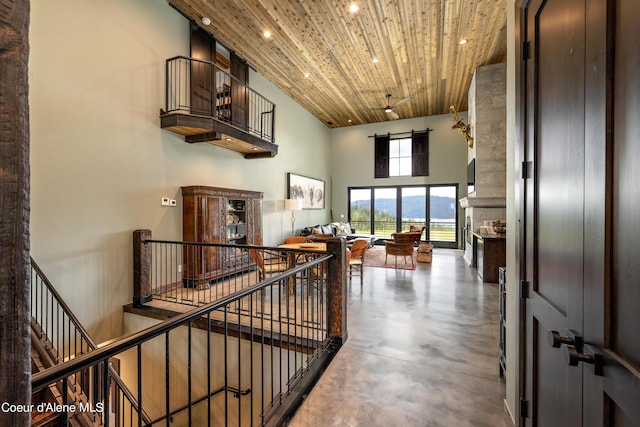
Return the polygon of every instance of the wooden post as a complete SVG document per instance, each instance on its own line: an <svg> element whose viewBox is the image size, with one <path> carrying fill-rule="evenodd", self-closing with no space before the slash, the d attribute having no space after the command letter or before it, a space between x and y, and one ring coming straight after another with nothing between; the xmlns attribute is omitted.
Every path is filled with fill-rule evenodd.
<svg viewBox="0 0 640 427"><path fill-rule="evenodd" d="M347 325L347 318L346 277L346 242L344 238L332 238L327 241L327 252L335 255L329 262L328 270L327 291L327 320L329 336L341 338L343 344L347 340L348 336Z"/></svg>
<svg viewBox="0 0 640 427"><path fill-rule="evenodd" d="M151 253L151 248L149 244L145 244L146 241L151 239L151 230L135 230L133 234L133 302L134 306L140 307L146 302L150 301L152 297L151 274L151 264L152 260Z"/></svg>
<svg viewBox="0 0 640 427"><path fill-rule="evenodd" d="M27 405L31 402L30 317L30 271L29 222L30 214L29 191L29 92L27 67L29 54L28 38L30 5L29 1L0 0L0 201L0 320L0 403L6 407L0 411L0 426L30 426L30 411L7 409L6 405Z"/></svg>

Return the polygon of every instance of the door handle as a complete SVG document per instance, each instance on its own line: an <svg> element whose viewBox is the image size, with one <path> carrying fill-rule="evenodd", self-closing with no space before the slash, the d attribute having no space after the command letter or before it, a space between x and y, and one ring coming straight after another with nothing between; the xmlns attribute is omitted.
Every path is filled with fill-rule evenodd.
<svg viewBox="0 0 640 427"><path fill-rule="evenodd" d="M568 346L573 346L579 348L582 346L582 341L581 337L576 334L573 330L568 330L568 337L561 336L559 332L554 330L548 330L547 337L550 346L556 348L560 348L564 344Z"/></svg>
<svg viewBox="0 0 640 427"><path fill-rule="evenodd" d="M583 352L579 352L574 346L566 345L563 349L563 357L566 363L570 366L578 366L580 362L582 362L593 365L593 373L598 376L603 376L603 359L601 355L594 352L589 345L583 345Z"/></svg>

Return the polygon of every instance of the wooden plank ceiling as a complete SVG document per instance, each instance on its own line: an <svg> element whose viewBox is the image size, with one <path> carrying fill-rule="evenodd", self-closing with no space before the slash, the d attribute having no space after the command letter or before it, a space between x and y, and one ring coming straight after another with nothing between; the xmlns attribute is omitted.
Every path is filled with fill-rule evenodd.
<svg viewBox="0 0 640 427"><path fill-rule="evenodd" d="M351 0L169 0L170 4L210 33L221 43L247 61L253 68L331 128L390 120L393 116L384 112L387 101L386 94L391 94L390 105L408 97L408 101L392 110L402 119L448 113L451 104L459 111L467 110L467 94L474 69L479 66L506 61L506 0L356 0L359 10L355 13L348 12ZM266 29L273 35L269 40L261 36ZM207 26L201 22L204 16L212 22ZM469 40L465 45L458 44L461 39Z"/></svg>

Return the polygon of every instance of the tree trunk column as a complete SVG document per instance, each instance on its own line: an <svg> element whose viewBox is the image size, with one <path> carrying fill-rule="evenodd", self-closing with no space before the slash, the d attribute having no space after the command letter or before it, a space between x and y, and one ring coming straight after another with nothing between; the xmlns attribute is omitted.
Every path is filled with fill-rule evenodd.
<svg viewBox="0 0 640 427"><path fill-rule="evenodd" d="M28 405L31 401L30 324L30 289L29 274L30 270L29 225L30 210L29 195L29 117L27 68L29 52L28 42L30 1L0 0L0 199L0 350L0 404ZM0 411L0 426L22 426L30 424L30 411Z"/></svg>
<svg viewBox="0 0 640 427"><path fill-rule="evenodd" d="M133 280L133 305L139 307L152 299L151 264L152 260L151 251L151 246L145 242L151 239L151 230L135 230L133 234L133 271L134 275Z"/></svg>
<svg viewBox="0 0 640 427"><path fill-rule="evenodd" d="M346 244L344 238L332 238L327 241L327 252L335 255L329 262L328 270L327 291L327 323L329 336L340 338L344 344L348 337L347 324L346 271Z"/></svg>

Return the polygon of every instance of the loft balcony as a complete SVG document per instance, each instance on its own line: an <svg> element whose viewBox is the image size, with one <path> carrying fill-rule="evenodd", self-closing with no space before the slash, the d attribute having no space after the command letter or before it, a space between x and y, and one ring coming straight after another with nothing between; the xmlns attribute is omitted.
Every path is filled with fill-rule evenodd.
<svg viewBox="0 0 640 427"><path fill-rule="evenodd" d="M241 153L246 158L255 158L274 157L277 153L278 147L274 142L275 105L264 97L214 63L187 57L177 56L166 61L166 108L160 110L161 127L184 136L187 143L205 142Z"/></svg>

